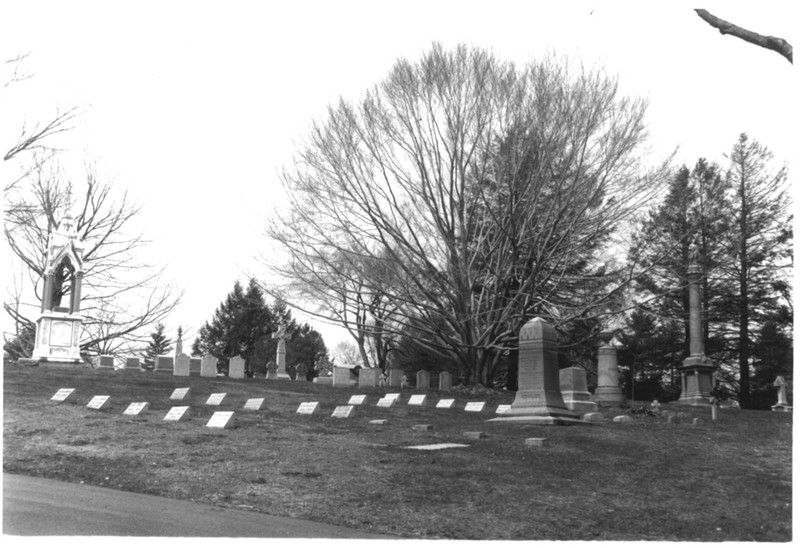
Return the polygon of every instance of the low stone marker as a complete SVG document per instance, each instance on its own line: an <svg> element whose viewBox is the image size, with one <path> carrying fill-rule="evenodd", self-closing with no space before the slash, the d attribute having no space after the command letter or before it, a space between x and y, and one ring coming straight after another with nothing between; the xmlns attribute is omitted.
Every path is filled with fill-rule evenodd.
<svg viewBox="0 0 800 548"><path fill-rule="evenodd" d="M352 395L348 402L348 405L362 405L366 399L366 395Z"/></svg>
<svg viewBox="0 0 800 548"><path fill-rule="evenodd" d="M591 422L596 423L605 421L603 414L598 412L591 413L587 413L583 415L583 420L586 422Z"/></svg>
<svg viewBox="0 0 800 548"><path fill-rule="evenodd" d="M388 393L383 396L387 399L391 399L397 401L400 399L400 393Z"/></svg>
<svg viewBox="0 0 800 548"><path fill-rule="evenodd" d="M189 376L190 372L190 359L188 355L184 353L180 353L175 358L173 374L175 376Z"/></svg>
<svg viewBox="0 0 800 548"><path fill-rule="evenodd" d="M425 370L419 370L416 375L416 386L417 390L430 390L430 373Z"/></svg>
<svg viewBox="0 0 800 548"><path fill-rule="evenodd" d="M452 407L454 403L455 399L440 399L436 406L436 408L444 408L448 409Z"/></svg>
<svg viewBox="0 0 800 548"><path fill-rule="evenodd" d="M89 402L86 407L92 409L99 410L104 408L108 405L110 396L106 395L102 395L98 396L94 396Z"/></svg>
<svg viewBox="0 0 800 548"><path fill-rule="evenodd" d="M209 397L205 403L205 405L213 406L217 406L221 405L222 401L226 397L226 393L212 393Z"/></svg>
<svg viewBox="0 0 800 548"><path fill-rule="evenodd" d="M244 410L253 411L258 411L262 409L264 404L265 398L252 398L247 400L243 408Z"/></svg>
<svg viewBox="0 0 800 548"><path fill-rule="evenodd" d="M125 359L125 369L142 369L140 363L140 359L137 357L129 357Z"/></svg>
<svg viewBox="0 0 800 548"><path fill-rule="evenodd" d="M296 412L297 414L312 415L317 409L319 402L302 402L298 408Z"/></svg>
<svg viewBox="0 0 800 548"><path fill-rule="evenodd" d="M387 408L392 406L395 402L396 400L393 398L384 397L384 398L379 399L377 403L377 407L383 407Z"/></svg>
<svg viewBox="0 0 800 548"><path fill-rule="evenodd" d="M189 412L188 414L189 406L175 406L177 407L172 407L162 421L180 421L188 418Z"/></svg>
<svg viewBox="0 0 800 548"><path fill-rule="evenodd" d="M361 387L373 388L377 386L379 377L381 373L380 369L376 368L362 368L359 370L358 381L358 385L361 389Z"/></svg>
<svg viewBox="0 0 800 548"><path fill-rule="evenodd" d="M530 447L543 447L547 438L526 438L525 441L525 446Z"/></svg>
<svg viewBox="0 0 800 548"><path fill-rule="evenodd" d="M207 354L202 357L201 362L200 376L205 377L216 377L217 373L217 365L218 361L217 358L209 354Z"/></svg>
<svg viewBox="0 0 800 548"><path fill-rule="evenodd" d="M176 388L170 396L170 400L180 401L184 399L188 396L190 392L190 387L184 388Z"/></svg>
<svg viewBox="0 0 800 548"><path fill-rule="evenodd" d="M633 418L627 415L620 415L616 416L612 419L614 423L632 423L634 422Z"/></svg>
<svg viewBox="0 0 800 548"><path fill-rule="evenodd" d="M234 414L233 411L216 411L212 416L208 422L207 421L206 427L215 428L221 428L225 429L233 427L233 418Z"/></svg>
<svg viewBox="0 0 800 548"><path fill-rule="evenodd" d="M352 413L354 406L350 405L343 406L337 406L331 416L334 418L349 418Z"/></svg>
<svg viewBox="0 0 800 548"><path fill-rule="evenodd" d="M244 372L245 368L245 360L239 356L235 356L230 359L229 364L229 370L228 377L234 379L243 379L245 376Z"/></svg>
<svg viewBox="0 0 800 548"><path fill-rule="evenodd" d="M428 424L421 424L417 425L413 425L411 430L420 431L428 431L433 430L433 429L432 425Z"/></svg>
<svg viewBox="0 0 800 548"><path fill-rule="evenodd" d="M133 402L123 411L123 415L138 415L146 411L149 406L149 402Z"/></svg>
<svg viewBox="0 0 800 548"><path fill-rule="evenodd" d="M470 446L465 444L449 443L436 443L438 444L433 444L413 446L408 446L407 449L422 450L438 450L454 448L465 448Z"/></svg>
<svg viewBox="0 0 800 548"><path fill-rule="evenodd" d="M369 424L378 425L384 425L388 424L388 420L384 419L375 419L369 421Z"/></svg>
<svg viewBox="0 0 800 548"><path fill-rule="evenodd" d="M468 431L463 433L464 437L471 439L482 439L487 437L485 433L480 431L476 432L470 431Z"/></svg>
<svg viewBox="0 0 800 548"><path fill-rule="evenodd" d="M114 356L110 355L101 355L99 359L98 368L114 368Z"/></svg>
<svg viewBox="0 0 800 548"><path fill-rule="evenodd" d="M155 360L155 372L163 372L172 373L174 369L174 360L172 356L166 355L158 355Z"/></svg>
<svg viewBox="0 0 800 548"><path fill-rule="evenodd" d="M588 391L587 385L586 370L579 367L568 367L559 371L560 385L562 396L567 408L580 414L598 411L598 406L596 402L591 401L591 395Z"/></svg>
<svg viewBox="0 0 800 548"><path fill-rule="evenodd" d="M388 372L388 387L400 387L402 382L403 372L401 369L390 369Z"/></svg>
<svg viewBox="0 0 800 548"><path fill-rule="evenodd" d="M190 375L200 375L202 368L202 358L198 357L190 357L190 362L189 367Z"/></svg>
<svg viewBox="0 0 800 548"><path fill-rule="evenodd" d="M485 402L468 402L466 405L464 410L470 412L482 412L485 406Z"/></svg>
<svg viewBox="0 0 800 548"><path fill-rule="evenodd" d="M508 412L512 405L508 404L499 404L496 410L496 414L504 414Z"/></svg>
<svg viewBox="0 0 800 548"><path fill-rule="evenodd" d="M426 395L422 394L414 394L416 395L411 395L408 402L408 405L411 405L420 406L424 404L426 397Z"/></svg>
<svg viewBox="0 0 800 548"><path fill-rule="evenodd" d="M62 388L57 391L51 398L50 400L55 402L60 403L66 400L69 396L73 394L75 390L74 388Z"/></svg>
<svg viewBox="0 0 800 548"><path fill-rule="evenodd" d="M452 387L452 373L445 371L439 373L439 390L442 391L450 390Z"/></svg>
<svg viewBox="0 0 800 548"><path fill-rule="evenodd" d="M333 383L332 383L334 387L345 387L351 385L351 369L342 367L334 367L333 370Z"/></svg>

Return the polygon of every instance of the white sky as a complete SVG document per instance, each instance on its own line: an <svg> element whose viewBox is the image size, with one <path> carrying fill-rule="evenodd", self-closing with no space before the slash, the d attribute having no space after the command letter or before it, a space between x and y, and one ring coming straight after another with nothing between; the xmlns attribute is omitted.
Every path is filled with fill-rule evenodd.
<svg viewBox="0 0 800 548"><path fill-rule="evenodd" d="M235 279L264 272L256 257L270 247L263 234L264 219L280 199L279 170L290 162L295 143L337 97L355 98L386 75L398 56L417 60L434 40L451 47L461 42L490 48L501 57L521 63L550 49L592 63L597 61L619 76L623 91L649 97L652 146L662 156L679 146L678 162L692 166L700 156L721 163L741 131L762 142L791 167L795 151L797 81L794 67L777 54L720 34L697 17L690 4L681 2L571 2L560 8L551 1L416 1L86 2L14 1L4 6L0 23L0 55L3 61L31 51L24 69L34 77L0 90L0 148L4 152L14 143L22 124L48 120L56 110L79 104L85 111L74 130L53 142L66 150L61 156L74 178L80 179L85 158L96 162L101 173L144 205L141 219L146 236L153 240L148 250L150 261L167 265L167 278L186 290L183 303L166 324L172 335L179 324L187 331L186 344L229 292ZM707 10L736 24L797 43L798 17L791 2L706 3ZM347 335L314 322L330 347ZM18 160L0 164L3 181L9 181L23 164Z"/></svg>

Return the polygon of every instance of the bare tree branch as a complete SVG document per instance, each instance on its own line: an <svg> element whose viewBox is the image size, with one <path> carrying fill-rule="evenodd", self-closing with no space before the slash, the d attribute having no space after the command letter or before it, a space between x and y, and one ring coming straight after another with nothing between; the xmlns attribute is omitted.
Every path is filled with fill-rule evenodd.
<svg viewBox="0 0 800 548"><path fill-rule="evenodd" d="M783 39L778 37L763 35L757 33L738 26L713 15L704 9L694 9L698 16L711 26L719 30L720 33L724 35L728 34L741 39L752 44L777 52L793 64L793 49L790 43Z"/></svg>

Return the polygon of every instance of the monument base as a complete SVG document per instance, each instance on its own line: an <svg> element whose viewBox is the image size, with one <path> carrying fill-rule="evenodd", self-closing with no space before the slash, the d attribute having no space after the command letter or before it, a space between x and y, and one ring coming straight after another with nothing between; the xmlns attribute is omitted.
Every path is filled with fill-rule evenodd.
<svg viewBox="0 0 800 548"><path fill-rule="evenodd" d="M38 366L42 367L59 368L70 368L91 367L81 360L69 360L47 359L38 360Z"/></svg>
<svg viewBox="0 0 800 548"><path fill-rule="evenodd" d="M706 356L700 355L687 357L679 368L681 374L682 388L681 395L679 399L676 403L695 406L704 405L711 405L710 399L712 390L714 385L714 374L717 368Z"/></svg>
<svg viewBox="0 0 800 548"><path fill-rule="evenodd" d="M285 372L280 372L279 370L273 378L281 380L291 380L291 379L290 375Z"/></svg>
<svg viewBox="0 0 800 548"><path fill-rule="evenodd" d="M578 418L558 416L523 415L517 416L509 416L499 417L487 420L487 422L512 422L539 425L566 425L589 424Z"/></svg>
<svg viewBox="0 0 800 548"><path fill-rule="evenodd" d="M772 411L781 412L792 412L792 406L788 405L778 404L771 406Z"/></svg>
<svg viewBox="0 0 800 548"><path fill-rule="evenodd" d="M594 402L590 401L578 400L566 400L565 403L568 409L582 415L586 413L597 412L598 408L598 404Z"/></svg>
<svg viewBox="0 0 800 548"><path fill-rule="evenodd" d="M592 400L600 406L618 406L623 404L626 402L626 398L621 388L613 386L598 386L595 390Z"/></svg>

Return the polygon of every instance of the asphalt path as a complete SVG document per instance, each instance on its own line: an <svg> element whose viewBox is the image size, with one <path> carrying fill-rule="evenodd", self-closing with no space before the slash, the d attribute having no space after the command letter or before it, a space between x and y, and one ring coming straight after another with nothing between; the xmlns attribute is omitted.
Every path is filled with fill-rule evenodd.
<svg viewBox="0 0 800 548"><path fill-rule="evenodd" d="M208 505L87 485L70 483L42 478L3 474L3 535L28 536L108 536L296 538L336 538L345 539L396 538L362 532L352 529L291 518L273 516L249 511L220 508Z"/></svg>

